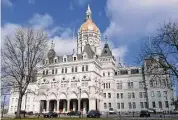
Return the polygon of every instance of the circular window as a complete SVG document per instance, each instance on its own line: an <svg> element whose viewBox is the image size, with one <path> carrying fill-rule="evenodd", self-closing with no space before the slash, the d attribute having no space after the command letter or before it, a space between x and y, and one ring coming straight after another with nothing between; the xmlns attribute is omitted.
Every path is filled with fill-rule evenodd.
<svg viewBox="0 0 178 120"><path fill-rule="evenodd" d="M65 77L63 77L63 80L65 80Z"/></svg>
<svg viewBox="0 0 178 120"><path fill-rule="evenodd" d="M75 79L75 77L72 78Z"/></svg>
<svg viewBox="0 0 178 120"><path fill-rule="evenodd" d="M43 82L47 81L45 80L47 79L43 79Z"/></svg>
<svg viewBox="0 0 178 120"><path fill-rule="evenodd" d="M55 79L52 80L55 81Z"/></svg>
<svg viewBox="0 0 178 120"><path fill-rule="evenodd" d="M86 78L86 76L83 76L83 78Z"/></svg>

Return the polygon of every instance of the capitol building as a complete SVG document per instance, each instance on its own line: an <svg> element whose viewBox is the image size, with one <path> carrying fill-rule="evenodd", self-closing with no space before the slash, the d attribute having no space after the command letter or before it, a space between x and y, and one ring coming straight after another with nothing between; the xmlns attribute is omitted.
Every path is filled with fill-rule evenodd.
<svg viewBox="0 0 178 120"><path fill-rule="evenodd" d="M55 52L54 43L52 43L51 47L47 54L42 66L37 72L37 77L35 82L31 82L28 87L26 93L23 97L22 106L21 110L32 111L35 113L40 113L44 112L53 111L63 113L74 110L78 110L83 112L84 115L90 110L98 110L102 112L107 112L111 108L118 112L138 112L145 109L150 108L154 109L159 112L160 111L169 111L174 109L171 104L173 96L173 90L171 87L171 81L170 76L166 74L158 77L150 77L144 70L142 66L123 66L117 61L113 55L111 50L107 42L101 48L101 34L99 29L92 19L92 13L90 7L88 6L86 13L85 21L78 30L77 37L77 49L69 55L64 55L60 56ZM8 114L13 114L17 111L18 93L12 89L10 97ZM144 69L149 63L149 59L144 61Z"/></svg>

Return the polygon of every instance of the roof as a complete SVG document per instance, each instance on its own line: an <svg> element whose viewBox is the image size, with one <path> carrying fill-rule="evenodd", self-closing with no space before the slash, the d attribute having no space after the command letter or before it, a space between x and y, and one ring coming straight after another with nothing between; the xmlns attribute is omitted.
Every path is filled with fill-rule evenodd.
<svg viewBox="0 0 178 120"><path fill-rule="evenodd" d="M95 54L91 48L91 46L87 43L84 48L83 53L87 53L89 59L92 59L93 58Z"/></svg>
<svg viewBox="0 0 178 120"><path fill-rule="evenodd" d="M108 44L106 43L104 46L103 51L102 49L101 57L110 56L112 56L112 51L110 49Z"/></svg>

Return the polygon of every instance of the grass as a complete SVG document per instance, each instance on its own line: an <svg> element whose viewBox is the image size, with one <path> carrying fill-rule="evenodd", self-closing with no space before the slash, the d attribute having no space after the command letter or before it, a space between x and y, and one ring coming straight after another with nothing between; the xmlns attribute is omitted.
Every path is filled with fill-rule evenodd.
<svg viewBox="0 0 178 120"><path fill-rule="evenodd" d="M0 120L112 120L112 118L20 118L22 119L18 118L19 119L15 118L3 118ZM178 120L177 118L171 119L172 118L168 119L170 118L166 119L157 119L160 120ZM149 119L152 120L158 120L156 119ZM113 119L116 120L118 119ZM125 119L120 119L123 120ZM132 120L131 118L130 120ZM144 118L143 120L145 120ZM147 120L149 120L148 118Z"/></svg>
<svg viewBox="0 0 178 120"><path fill-rule="evenodd" d="M20 118L22 119L18 118L19 119L15 118L9 118L5 119L6 118L0 120L109 120L105 118L96 118L98 119L94 118L38 118L40 119L36 118Z"/></svg>

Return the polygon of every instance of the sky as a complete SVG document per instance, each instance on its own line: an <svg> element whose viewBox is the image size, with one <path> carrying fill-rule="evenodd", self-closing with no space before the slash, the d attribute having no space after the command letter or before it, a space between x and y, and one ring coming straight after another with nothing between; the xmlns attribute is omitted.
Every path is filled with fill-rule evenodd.
<svg viewBox="0 0 178 120"><path fill-rule="evenodd" d="M76 40L77 32L80 27L84 22L86 9L89 3L92 13L92 18L94 22L100 30L102 38L102 43L105 43L104 37L107 36L107 41L111 48L114 56L124 64L132 66L133 65L137 65L136 58L139 54L140 50L140 46L146 41L148 41L149 35L151 36L155 34L158 28L166 22L171 21L175 22L178 21L178 0L2 0L1 13L2 13L1 20L2 39L1 44L3 44L3 37L6 35L13 34L16 28L20 26L32 27L37 28L43 28L49 35L50 40L54 40L56 53L60 55L68 54L72 53L73 49L76 49Z"/></svg>

